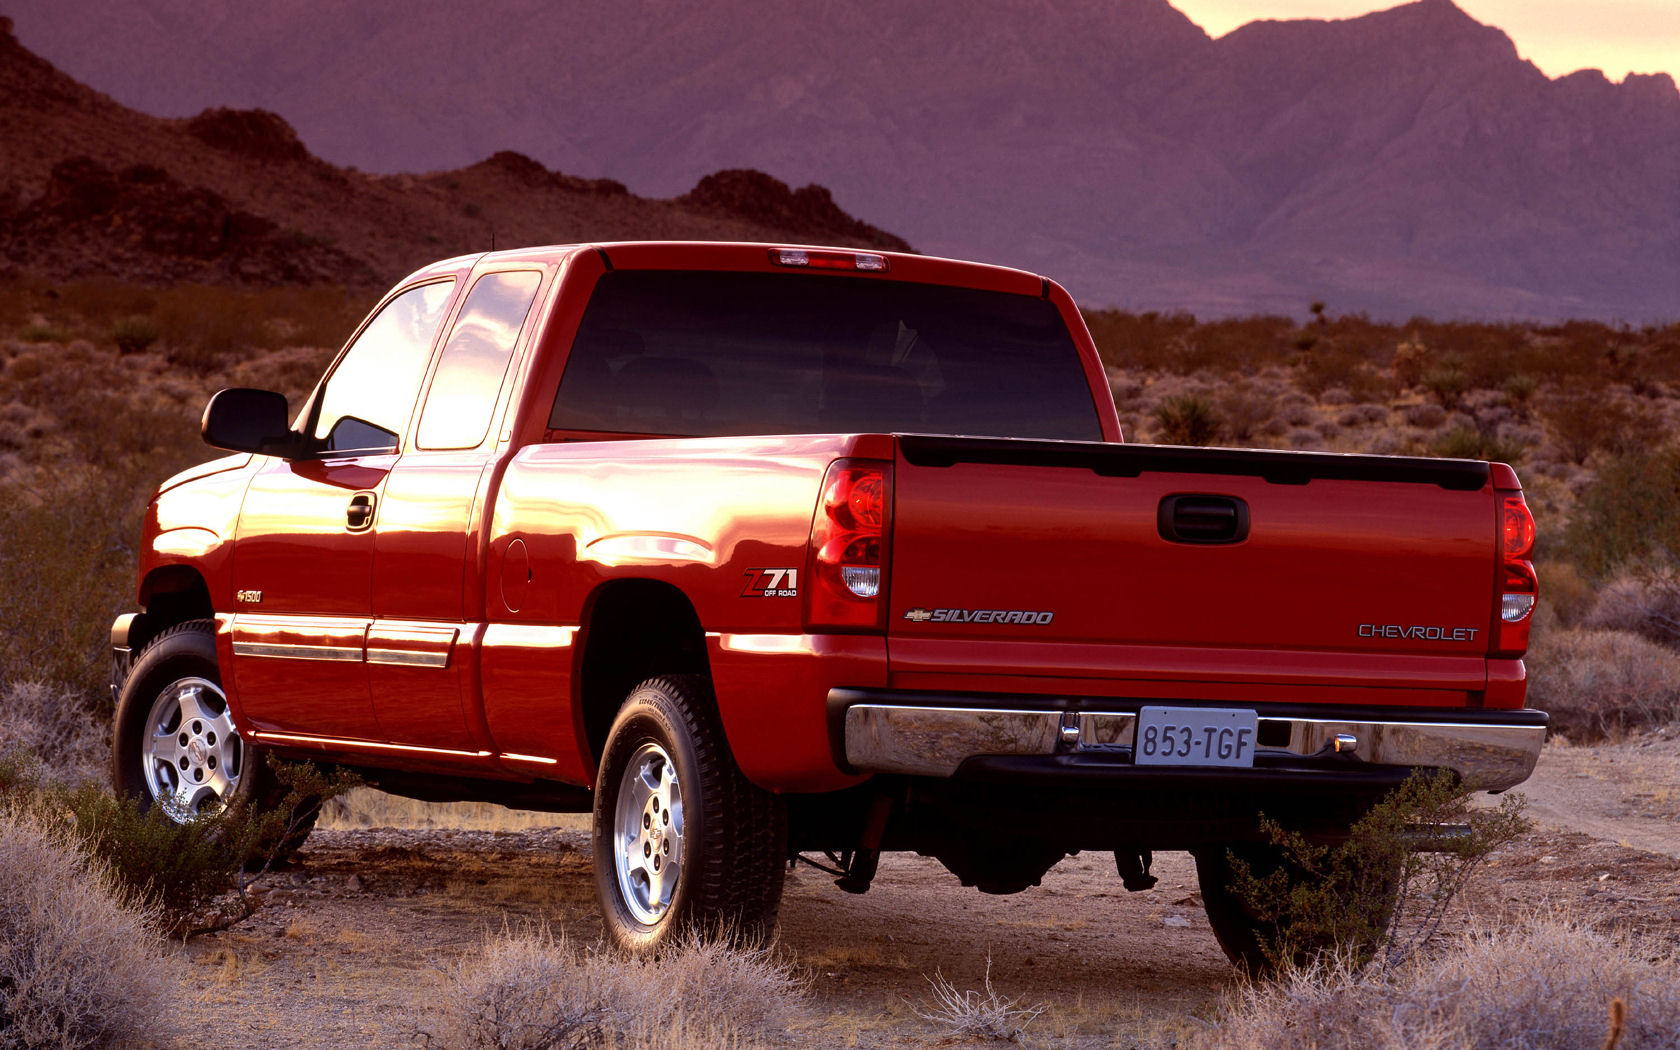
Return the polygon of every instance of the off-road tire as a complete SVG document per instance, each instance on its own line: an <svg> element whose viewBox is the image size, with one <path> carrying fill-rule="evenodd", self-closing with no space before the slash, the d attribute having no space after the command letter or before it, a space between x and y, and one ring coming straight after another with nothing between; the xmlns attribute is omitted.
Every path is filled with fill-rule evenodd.
<svg viewBox="0 0 1680 1050"><path fill-rule="evenodd" d="M781 899L786 861L786 811L781 799L749 782L736 765L726 740L709 681L701 675L650 678L631 689L609 731L598 773L593 808L593 851L596 892L608 934L621 949L647 955L690 934L723 935L750 942L767 937L775 923ZM631 762L674 767L674 785L680 792L680 867L667 902L631 901L623 874L623 836L633 831L633 824L620 824L620 798L628 792L626 774Z"/></svg>
<svg viewBox="0 0 1680 1050"><path fill-rule="evenodd" d="M226 702L220 691L220 677L213 620L194 620L170 627L154 637L137 657L119 693L112 734L111 778L118 797L135 797L144 812L158 803L147 779L145 748L155 706L163 695L181 682L197 678L214 686L220 703ZM258 811L275 808L288 793L268 765L265 751L242 739L238 782L222 801L228 805L246 805ZM299 813L282 841L261 845L251 864L280 863L302 846L319 816L318 805Z"/></svg>

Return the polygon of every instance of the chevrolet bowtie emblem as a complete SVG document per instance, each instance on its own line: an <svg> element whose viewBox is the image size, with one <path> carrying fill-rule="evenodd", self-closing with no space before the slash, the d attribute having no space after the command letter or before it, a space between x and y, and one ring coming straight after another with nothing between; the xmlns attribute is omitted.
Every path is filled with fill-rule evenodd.
<svg viewBox="0 0 1680 1050"><path fill-rule="evenodd" d="M927 609L917 608L904 612L904 619L914 622L925 622L933 618L933 613Z"/></svg>

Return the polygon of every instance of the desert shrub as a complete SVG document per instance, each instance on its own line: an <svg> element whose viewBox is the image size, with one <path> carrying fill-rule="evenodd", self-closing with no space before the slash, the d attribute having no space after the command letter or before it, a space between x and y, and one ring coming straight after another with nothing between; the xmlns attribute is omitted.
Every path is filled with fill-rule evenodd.
<svg viewBox="0 0 1680 1050"><path fill-rule="evenodd" d="M0 535L6 536L6 557L0 560L0 598L10 610L52 611L50 615L24 614L7 616L0 623L0 681L35 681L61 684L94 702L82 707L82 716L103 718L110 708L105 683L109 660L109 632L112 619L132 602L133 545L146 495L130 482L80 483L73 476L63 478L59 498L47 504L15 499L0 505ZM99 508L95 513L63 513L66 505Z"/></svg>
<svg viewBox="0 0 1680 1050"><path fill-rule="evenodd" d="M1360 404L1344 410L1338 417L1337 422L1346 427L1363 426L1385 423L1389 417L1389 410L1386 406L1371 404Z"/></svg>
<svg viewBox="0 0 1680 1050"><path fill-rule="evenodd" d="M1618 577L1599 590L1590 608L1580 619L1580 625L1587 628L1628 631L1672 648L1680 648L1680 577L1672 568L1644 567Z"/></svg>
<svg viewBox="0 0 1680 1050"><path fill-rule="evenodd" d="M1273 406L1270 398L1247 383L1232 385L1217 396L1216 415L1223 425L1223 433L1236 443L1247 443L1273 419Z"/></svg>
<svg viewBox="0 0 1680 1050"><path fill-rule="evenodd" d="M1199 1050L1396 1050L1425 1047L1446 1050L1502 1050L1519 1047L1594 1048L1673 1048L1680 1028L1680 963L1671 944L1661 948L1598 932L1553 916L1473 931L1435 957L1420 958L1398 971L1376 973L1335 966L1295 971L1279 982L1239 987L1208 1034L1190 1043Z"/></svg>
<svg viewBox="0 0 1680 1050"><path fill-rule="evenodd" d="M1019 1042L1025 1030L1046 1008L1043 1004L1022 1005L1019 998L1004 998L994 988L990 978L991 960L988 955L982 990L960 990L938 972L927 980L931 988L931 995L919 1004L910 1004L916 1015L935 1027L943 1039L966 1041L978 1039L997 1041Z"/></svg>
<svg viewBox="0 0 1680 1050"><path fill-rule="evenodd" d="M1447 414L1441 406L1430 403L1422 403L1409 406L1403 411L1403 418L1407 424L1428 430L1441 426L1447 420Z"/></svg>
<svg viewBox="0 0 1680 1050"><path fill-rule="evenodd" d="M270 763L288 793L274 806L261 812L240 805L183 823L174 822L161 804L142 811L136 799L117 799L96 783L72 785L56 778L28 750L12 749L0 756L0 800L12 811L28 814L34 821L96 858L109 881L128 900L142 902L162 930L171 936L183 936L228 925L251 914L248 872L265 872L285 840L328 799L356 783L348 776L324 774L307 764Z"/></svg>
<svg viewBox="0 0 1680 1050"><path fill-rule="evenodd" d="M1541 609L1549 612L1564 627L1578 625L1597 602L1597 591L1571 561L1553 560L1536 562L1536 573L1540 582L1542 596Z"/></svg>
<svg viewBox="0 0 1680 1050"><path fill-rule="evenodd" d="M1470 387L1468 378L1460 368L1449 366L1434 369L1425 372L1421 379L1421 384L1429 395L1435 402L1448 409L1456 407Z"/></svg>
<svg viewBox="0 0 1680 1050"><path fill-rule="evenodd" d="M1311 399L1297 391L1293 391L1280 400L1279 407L1282 421L1288 425L1296 427L1309 425L1316 421L1317 416Z"/></svg>
<svg viewBox="0 0 1680 1050"><path fill-rule="evenodd" d="M1391 359L1390 369L1396 383L1404 390L1419 385L1430 359L1428 347L1414 335L1397 344Z"/></svg>
<svg viewBox="0 0 1680 1050"><path fill-rule="evenodd" d="M1592 481L1580 492L1563 537L1569 556L1592 577L1604 577L1623 565L1658 555L1673 563L1680 563L1680 449L1668 447L1613 457L1600 464Z"/></svg>
<svg viewBox="0 0 1680 1050"><path fill-rule="evenodd" d="M165 1011L176 994L174 966L159 938L149 930L149 915L111 882L106 873L67 842L11 812L0 812L0 1049L19 1050L154 1045L166 1034Z"/></svg>
<svg viewBox="0 0 1680 1050"><path fill-rule="evenodd" d="M156 322L144 315L135 315L119 321L112 327L110 335L112 341L121 353L130 354L145 352L159 337L160 330Z"/></svg>
<svg viewBox="0 0 1680 1050"><path fill-rule="evenodd" d="M142 813L135 798L119 800L100 787L88 784L55 799L62 807L64 829L73 840L107 866L113 881L130 898L151 904L161 928L173 937L222 924L221 916L205 917L216 900L236 890L238 877L255 845L227 818L207 817L179 825L158 805Z"/></svg>
<svg viewBox="0 0 1680 1050"><path fill-rule="evenodd" d="M1589 383L1550 393L1539 402L1539 413L1549 429L1559 453L1579 466L1599 450L1606 450L1623 455L1639 452L1649 446L1652 434L1662 433L1660 416L1648 405L1636 404L1608 387Z"/></svg>
<svg viewBox="0 0 1680 1050"><path fill-rule="evenodd" d="M418 1032L423 1044L452 1050L566 1048L606 1045L649 1048L691 1044L677 1035L690 1032L719 1045L752 1045L756 1039L783 1036L809 993L803 980L768 948L732 946L727 939L692 938L655 958L637 958L604 951L579 953L561 936L539 927L504 932L450 966L448 984L438 998L430 1026Z"/></svg>
<svg viewBox="0 0 1680 1050"><path fill-rule="evenodd" d="M1533 376L1525 374L1508 376L1501 385L1506 402L1520 418L1527 418L1534 397L1538 389L1538 382Z"/></svg>
<svg viewBox="0 0 1680 1050"><path fill-rule="evenodd" d="M1432 440L1429 445L1429 454L1440 457L1477 459L1508 463L1519 463L1527 451L1520 443L1500 438L1497 434L1470 427L1458 426Z"/></svg>
<svg viewBox="0 0 1680 1050"><path fill-rule="evenodd" d="M62 344L70 341L71 335L66 329L39 322L26 325L18 333L20 339L26 342L40 343L47 342Z"/></svg>
<svg viewBox="0 0 1680 1050"><path fill-rule="evenodd" d="M1358 352L1326 344L1317 347L1303 357L1298 366L1297 379L1301 387L1316 396L1329 400L1333 391L1342 390L1341 399L1364 402L1387 397L1391 392L1388 381Z"/></svg>
<svg viewBox="0 0 1680 1050"><path fill-rule="evenodd" d="M1558 628L1536 632L1525 660L1529 669L1528 704L1549 713L1551 728L1579 741L1620 735L1630 728L1665 724L1680 718L1680 655L1629 631Z"/></svg>
<svg viewBox="0 0 1680 1050"><path fill-rule="evenodd" d="M1271 821L1263 822L1264 833L1283 858L1282 866L1259 872L1239 857L1232 855L1233 892L1263 925L1262 949L1273 964L1283 969L1303 958L1337 956L1359 967L1375 959L1388 969L1403 964L1438 933L1449 908L1472 873L1495 850L1514 841L1529 830L1521 796L1507 796L1494 809L1475 806L1472 791L1443 770L1434 776L1415 775L1377 804L1354 825L1345 841L1335 845L1317 844ZM1440 828L1462 828L1462 834L1434 836L1425 851L1416 849L1419 837ZM1398 892L1389 908L1389 895L1396 885Z"/></svg>
<svg viewBox="0 0 1680 1050"><path fill-rule="evenodd" d="M1221 423L1216 410L1209 400L1197 394L1181 394L1169 398L1155 409L1154 417L1160 441L1169 444L1203 446L1211 444L1219 434Z"/></svg>

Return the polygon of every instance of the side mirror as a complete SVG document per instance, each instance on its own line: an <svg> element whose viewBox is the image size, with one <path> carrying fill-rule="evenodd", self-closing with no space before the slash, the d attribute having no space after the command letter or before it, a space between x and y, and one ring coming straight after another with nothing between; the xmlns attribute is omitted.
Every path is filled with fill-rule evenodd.
<svg viewBox="0 0 1680 1050"><path fill-rule="evenodd" d="M244 388L228 388L213 395L206 408L201 422L201 434L206 444L233 451L292 457L300 447L297 437L289 428L289 406L285 396L272 391Z"/></svg>

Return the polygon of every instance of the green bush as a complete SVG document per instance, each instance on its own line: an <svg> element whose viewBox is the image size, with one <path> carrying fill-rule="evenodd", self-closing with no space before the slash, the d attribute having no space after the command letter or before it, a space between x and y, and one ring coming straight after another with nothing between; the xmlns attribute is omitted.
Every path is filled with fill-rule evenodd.
<svg viewBox="0 0 1680 1050"><path fill-rule="evenodd" d="M32 323L23 327L19 332L19 338L26 342L40 343L47 342L62 344L70 341L71 336L65 329L42 323Z"/></svg>
<svg viewBox="0 0 1680 1050"><path fill-rule="evenodd" d="M1154 415L1160 440L1167 444L1202 446L1212 444L1221 429L1221 424L1215 408L1210 401L1198 395L1186 394L1171 397L1155 409Z"/></svg>
<svg viewBox="0 0 1680 1050"><path fill-rule="evenodd" d="M1332 846L1313 843L1269 820L1263 829L1285 863L1271 871L1257 872L1233 853L1233 890L1248 912L1263 924L1262 948L1275 967L1284 972L1301 960L1337 956L1359 967L1375 960L1390 968L1402 964L1439 932L1449 907L1473 871L1496 849L1515 840L1529 830L1521 796L1506 796L1496 809L1474 806L1473 791L1458 784L1451 774L1443 770L1434 776L1415 775L1360 818L1344 842Z"/></svg>
<svg viewBox="0 0 1680 1050"><path fill-rule="evenodd" d="M241 805L178 824L160 804L142 811L137 799L118 799L91 782L74 787L49 779L40 762L26 751L12 750L0 755L0 801L93 856L124 899L144 903L164 932L175 938L222 927L250 915L252 905L245 893L253 878L265 873L289 841L312 820L324 801L356 785L354 778L344 774L326 774L307 764L269 763L288 793L271 808L260 811Z"/></svg>
<svg viewBox="0 0 1680 1050"><path fill-rule="evenodd" d="M133 606L134 540L140 530L139 518L148 493L128 479L107 479L89 484L65 477L57 499L48 503L16 498L0 506L0 534L5 536L6 556L0 559L0 594L10 609L36 611L0 620L0 680L58 683L89 699L82 717L104 719L108 714L109 629L115 615ZM94 513L64 513L64 506L95 507Z"/></svg>
<svg viewBox="0 0 1680 1050"><path fill-rule="evenodd" d="M1525 447L1519 442L1502 440L1495 435L1469 427L1457 427L1431 441L1428 453L1439 457L1476 459L1508 463L1518 463L1526 453Z"/></svg>
<svg viewBox="0 0 1680 1050"><path fill-rule="evenodd" d="M159 337L160 330L156 322L144 315L136 315L124 319L113 326L110 334L111 338L121 353L128 354L145 352Z"/></svg>
<svg viewBox="0 0 1680 1050"><path fill-rule="evenodd" d="M1444 408L1450 409L1456 407L1470 387L1469 380L1460 368L1451 366L1431 370L1422 374L1421 384L1431 397Z"/></svg>
<svg viewBox="0 0 1680 1050"><path fill-rule="evenodd" d="M1602 461L1593 479L1580 493L1562 538L1570 556L1590 577L1605 578L1622 567L1654 557L1680 565L1680 448L1663 447L1652 450L1633 452Z"/></svg>

